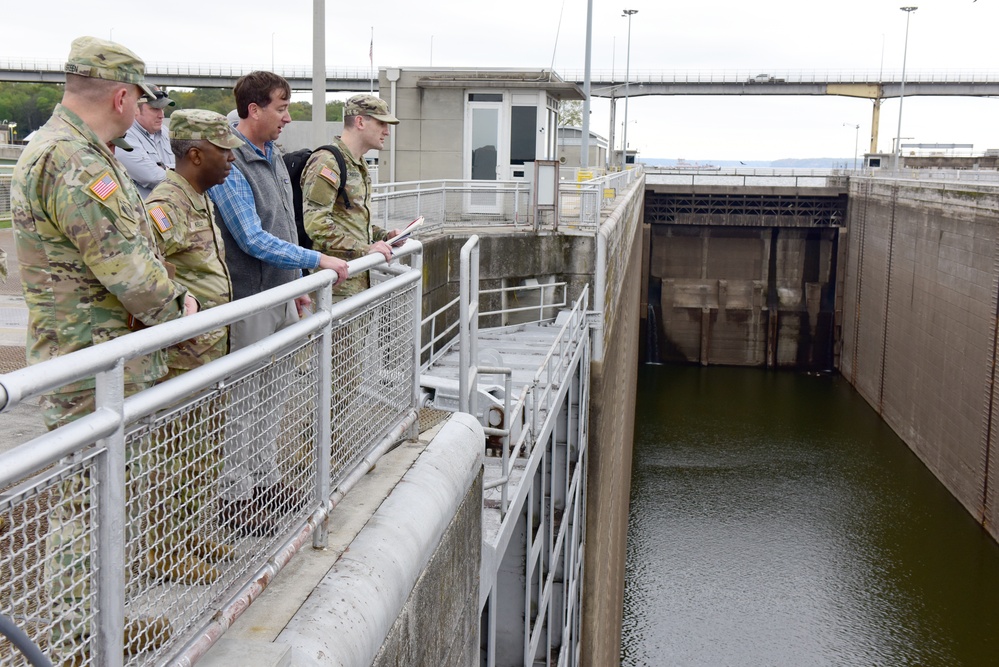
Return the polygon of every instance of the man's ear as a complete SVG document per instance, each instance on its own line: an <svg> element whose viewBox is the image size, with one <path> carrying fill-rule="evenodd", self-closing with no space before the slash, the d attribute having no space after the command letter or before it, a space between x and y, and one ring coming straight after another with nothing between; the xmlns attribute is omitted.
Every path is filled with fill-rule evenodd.
<svg viewBox="0 0 999 667"><path fill-rule="evenodd" d="M193 146L188 150L187 155L187 159L194 165L199 167L202 162L202 156L201 149L197 146Z"/></svg>
<svg viewBox="0 0 999 667"><path fill-rule="evenodd" d="M120 114L124 111L125 106L128 102L128 86L123 86L116 88L112 96L112 102L114 110Z"/></svg>

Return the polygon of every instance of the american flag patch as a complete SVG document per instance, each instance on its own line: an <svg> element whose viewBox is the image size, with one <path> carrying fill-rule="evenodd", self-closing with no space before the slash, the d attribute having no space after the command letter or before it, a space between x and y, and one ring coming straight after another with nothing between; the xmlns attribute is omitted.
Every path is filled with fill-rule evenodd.
<svg viewBox="0 0 999 667"><path fill-rule="evenodd" d="M164 233L172 227L172 224L169 218L160 206L156 206L147 212L161 233Z"/></svg>
<svg viewBox="0 0 999 667"><path fill-rule="evenodd" d="M90 186L90 190L100 199L104 201L119 188L118 184L107 171L103 176L96 181Z"/></svg>
<svg viewBox="0 0 999 667"><path fill-rule="evenodd" d="M332 170L328 167L323 166L319 172L319 176L323 178L329 182L334 186L338 186L338 175Z"/></svg>

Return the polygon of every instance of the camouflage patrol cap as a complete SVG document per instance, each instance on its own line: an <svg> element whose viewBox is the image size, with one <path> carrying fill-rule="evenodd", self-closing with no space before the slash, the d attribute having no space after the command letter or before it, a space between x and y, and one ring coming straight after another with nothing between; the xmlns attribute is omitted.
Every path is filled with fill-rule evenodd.
<svg viewBox="0 0 999 667"><path fill-rule="evenodd" d="M147 99L156 99L155 91L144 81L145 69L144 62L130 50L119 44L93 37L79 37L72 42L71 49L65 68L66 73L137 85L142 89Z"/></svg>
<svg viewBox="0 0 999 667"><path fill-rule="evenodd" d="M210 110L193 109L175 111L170 118L169 134L171 139L196 141L205 140L221 148L232 149L239 147L244 143L239 137L235 135L225 116Z"/></svg>
<svg viewBox="0 0 999 667"><path fill-rule="evenodd" d="M398 124L399 120L389 113L389 109L387 103L383 100L373 95L367 94L359 94L348 99L344 108L344 117L351 116L368 116L389 124Z"/></svg>
<svg viewBox="0 0 999 667"><path fill-rule="evenodd" d="M127 152L131 152L135 149L132 145L127 142L124 136L112 139L109 143L113 144L114 146L123 150Z"/></svg>

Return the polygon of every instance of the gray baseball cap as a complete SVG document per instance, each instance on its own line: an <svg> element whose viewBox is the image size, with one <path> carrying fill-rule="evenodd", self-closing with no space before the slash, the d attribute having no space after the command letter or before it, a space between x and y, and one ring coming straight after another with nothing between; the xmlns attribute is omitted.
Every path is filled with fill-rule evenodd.
<svg viewBox="0 0 999 667"><path fill-rule="evenodd" d="M168 106L174 106L175 102L167 96L169 95L157 86L150 84L150 88L154 91L155 97L150 100L144 98L138 102L141 104L146 103L151 107L159 109L163 109Z"/></svg>

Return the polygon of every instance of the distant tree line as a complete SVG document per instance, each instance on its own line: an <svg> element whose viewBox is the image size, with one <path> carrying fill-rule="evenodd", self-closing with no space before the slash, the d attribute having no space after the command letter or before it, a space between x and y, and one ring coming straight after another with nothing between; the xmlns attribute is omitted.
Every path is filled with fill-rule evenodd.
<svg viewBox="0 0 999 667"><path fill-rule="evenodd" d="M55 106L62 98L64 85L59 84L0 82L0 121L16 122L17 137L22 139L45 123L51 115ZM174 110L196 108L213 110L224 115L235 109L235 101L230 89L214 88L195 88L190 90L167 90L176 105L165 110L168 117ZM292 102L288 110L293 120L312 120L312 107L310 102ZM331 121L342 121L344 102L333 101L326 104L326 120Z"/></svg>

